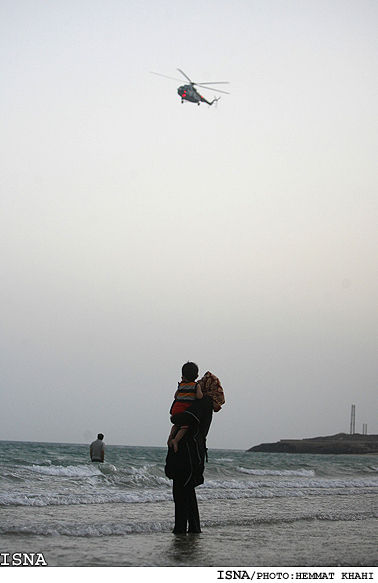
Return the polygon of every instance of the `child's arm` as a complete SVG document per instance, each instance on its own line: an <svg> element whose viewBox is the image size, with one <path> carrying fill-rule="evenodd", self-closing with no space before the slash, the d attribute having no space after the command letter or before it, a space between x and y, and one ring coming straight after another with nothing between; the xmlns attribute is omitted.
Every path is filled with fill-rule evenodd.
<svg viewBox="0 0 378 583"><path fill-rule="evenodd" d="M198 383L197 382L196 389L196 398L198 399L202 399L203 397L203 395L200 384Z"/></svg>
<svg viewBox="0 0 378 583"><path fill-rule="evenodd" d="M173 425L170 432L168 439L167 444L170 448L171 444L171 443L176 434L180 428L179 426L175 425Z"/></svg>

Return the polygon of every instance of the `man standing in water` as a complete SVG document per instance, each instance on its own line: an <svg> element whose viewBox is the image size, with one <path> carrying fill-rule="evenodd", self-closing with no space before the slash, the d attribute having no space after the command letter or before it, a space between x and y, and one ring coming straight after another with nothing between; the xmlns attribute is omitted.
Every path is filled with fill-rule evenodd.
<svg viewBox="0 0 378 583"><path fill-rule="evenodd" d="M99 463L98 462L102 463L104 462L105 450L105 445L103 442L104 435L101 433L99 433L96 440L90 444L90 453L91 461Z"/></svg>
<svg viewBox="0 0 378 583"><path fill-rule="evenodd" d="M212 399L206 395L202 398L193 400L193 404L183 412L171 416L171 422L180 427L188 427L187 431L177 445L176 451L171 442L167 453L165 469L166 476L173 481L173 496L175 508L175 523L173 532L177 534L201 532L199 511L196 497L195 488L204 482L204 470L206 455L206 439L212 419L213 407ZM198 372L198 367L193 363L186 363L195 366Z"/></svg>

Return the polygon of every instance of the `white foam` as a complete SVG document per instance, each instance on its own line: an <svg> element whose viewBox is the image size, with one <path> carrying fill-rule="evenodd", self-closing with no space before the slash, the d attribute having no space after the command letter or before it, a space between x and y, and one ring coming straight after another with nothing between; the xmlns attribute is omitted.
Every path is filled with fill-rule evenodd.
<svg viewBox="0 0 378 583"><path fill-rule="evenodd" d="M250 469L242 467L236 467L236 470L241 473L258 476L295 476L312 477L316 475L314 470L299 469L293 470L282 470L260 469Z"/></svg>
<svg viewBox="0 0 378 583"><path fill-rule="evenodd" d="M142 522L128 522L116 523L112 522L106 523L87 523L83 522L77 523L53 522L37 524L33 523L19 525L4 525L0 526L0 534L16 534L29 535L52 536L91 537L114 536L120 536L137 533L167 532L171 531L172 525L170 521Z"/></svg>
<svg viewBox="0 0 378 583"><path fill-rule="evenodd" d="M115 466L109 463L102 463L98 465L98 469L104 474L113 474L117 473L117 470Z"/></svg>
<svg viewBox="0 0 378 583"><path fill-rule="evenodd" d="M296 475L291 479L285 479L285 476L280 476L281 479L273 480L241 480L237 479L221 480L205 480L204 485L199 487L214 491L226 490L230 492L235 491L239 491L244 492L247 497L252 496L251 491L257 490L264 496L290 496L303 494L304 495L308 494L310 490L322 495L334 495L335 493L346 492L351 493L355 491L372 489L376 490L378 487L378 478L350 479L318 479L314 478L302 479L295 479Z"/></svg>
<svg viewBox="0 0 378 583"><path fill-rule="evenodd" d="M231 458L215 458L214 461L227 462L232 462L235 461Z"/></svg>
<svg viewBox="0 0 378 583"><path fill-rule="evenodd" d="M52 476L82 477L88 477L102 474L96 465L90 464L92 465L66 466L45 466L33 465L31 468L32 471L40 474Z"/></svg>
<svg viewBox="0 0 378 583"><path fill-rule="evenodd" d="M163 490L134 490L123 492L103 492L99 491L91 493L80 494L76 493L68 494L63 493L45 492L40 495L36 494L32 495L16 493L0 493L0 506L33 506L37 507L52 506L65 506L76 505L99 504L116 504L153 503L171 500L172 496L170 490L165 489Z"/></svg>

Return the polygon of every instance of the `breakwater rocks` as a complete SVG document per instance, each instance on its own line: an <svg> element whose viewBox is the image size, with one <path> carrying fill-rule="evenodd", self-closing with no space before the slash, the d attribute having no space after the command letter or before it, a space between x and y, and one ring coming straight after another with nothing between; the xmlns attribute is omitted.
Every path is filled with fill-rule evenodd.
<svg viewBox="0 0 378 583"><path fill-rule="evenodd" d="M378 454L378 435L349 434L341 433L333 436L317 437L298 440L287 439L274 443L264 443L253 447L247 450L249 452L264 452L279 453L308 454Z"/></svg>

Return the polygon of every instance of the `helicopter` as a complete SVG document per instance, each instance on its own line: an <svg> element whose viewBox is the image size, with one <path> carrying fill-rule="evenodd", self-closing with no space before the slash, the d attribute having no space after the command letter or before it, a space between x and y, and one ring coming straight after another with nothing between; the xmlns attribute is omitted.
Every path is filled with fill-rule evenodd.
<svg viewBox="0 0 378 583"><path fill-rule="evenodd" d="M215 90L221 93L229 94L228 92L221 90L208 87L206 86L209 85L228 84L228 82L218 82L196 83L192 82L190 78L180 69L176 69L189 81L189 84L183 85L178 88L177 91L181 98L181 104L185 101L196 103L199 105L203 102L211 106L212 104L217 102L221 97L216 97L211 101L209 101L202 96L195 88L195 86L215 91ZM178 81L182 80L172 77L151 71L149 72L154 74Z"/></svg>

